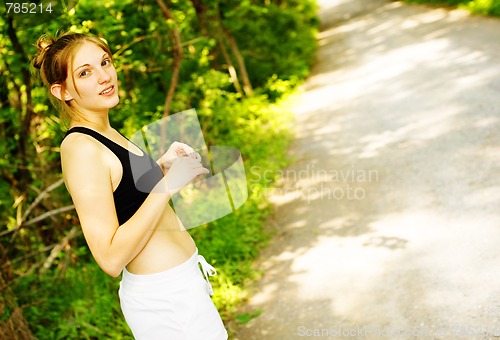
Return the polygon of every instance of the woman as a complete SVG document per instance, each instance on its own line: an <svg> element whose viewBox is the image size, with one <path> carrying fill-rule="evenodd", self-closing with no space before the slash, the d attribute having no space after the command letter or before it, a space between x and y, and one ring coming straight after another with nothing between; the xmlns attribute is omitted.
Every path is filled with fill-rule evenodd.
<svg viewBox="0 0 500 340"><path fill-rule="evenodd" d="M122 273L119 294L122 311L136 339L193 339L214 340L227 339L227 333L207 291L210 285L203 277L198 266L198 261L209 275L215 271L198 253L194 241L185 230L168 203L173 194L197 177L209 172L201 164L200 156L185 144L175 142L160 160L155 161L110 126L109 110L118 104L118 81L109 47L97 37L82 34L64 33L56 38L42 37L37 41L38 53L34 60L34 66L39 69L44 84L48 87L52 101L69 120L69 129L61 145L61 161L64 180L75 206L86 241L98 265L108 274L115 277ZM143 176L149 185L148 190L138 190L133 177L131 163L149 167L149 171Z"/></svg>

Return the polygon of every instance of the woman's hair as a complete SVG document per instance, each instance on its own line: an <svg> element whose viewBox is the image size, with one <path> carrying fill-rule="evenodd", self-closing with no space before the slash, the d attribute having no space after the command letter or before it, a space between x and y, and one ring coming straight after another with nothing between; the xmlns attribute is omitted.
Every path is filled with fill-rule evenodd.
<svg viewBox="0 0 500 340"><path fill-rule="evenodd" d="M109 54L110 58L112 58L111 52L107 44L102 40L97 37L87 34L65 32L54 37L49 34L42 35L36 42L37 52L31 63L35 68L39 69L41 78L44 84L49 90L49 97L52 103L58 110L61 114L63 120L80 115L75 107L72 107L70 101L64 100L64 92L67 86L66 82L68 75L68 68L72 69L75 52L77 48L85 42L90 42L94 43ZM52 84L57 84L61 85L61 100L52 95L50 88ZM73 77L73 85L75 85Z"/></svg>

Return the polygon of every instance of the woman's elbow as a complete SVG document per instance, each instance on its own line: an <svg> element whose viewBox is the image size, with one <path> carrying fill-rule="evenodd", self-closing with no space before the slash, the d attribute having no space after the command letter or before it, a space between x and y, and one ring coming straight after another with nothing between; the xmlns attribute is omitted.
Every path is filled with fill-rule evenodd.
<svg viewBox="0 0 500 340"><path fill-rule="evenodd" d="M112 269L110 269L104 270L106 274L107 274L112 277L117 277L121 274L122 270L122 268L118 269L114 268Z"/></svg>
<svg viewBox="0 0 500 340"><path fill-rule="evenodd" d="M100 268L107 274L112 277L118 277L121 273L124 267L116 263L107 262L109 263L99 263Z"/></svg>

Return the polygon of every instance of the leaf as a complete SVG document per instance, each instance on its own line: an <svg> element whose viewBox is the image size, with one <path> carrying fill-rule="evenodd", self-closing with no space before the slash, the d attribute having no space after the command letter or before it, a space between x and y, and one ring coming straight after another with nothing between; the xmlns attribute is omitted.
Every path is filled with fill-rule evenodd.
<svg viewBox="0 0 500 340"><path fill-rule="evenodd" d="M245 324L262 314L262 310L260 309L250 313L237 314L235 318L236 318L236 321L240 324Z"/></svg>

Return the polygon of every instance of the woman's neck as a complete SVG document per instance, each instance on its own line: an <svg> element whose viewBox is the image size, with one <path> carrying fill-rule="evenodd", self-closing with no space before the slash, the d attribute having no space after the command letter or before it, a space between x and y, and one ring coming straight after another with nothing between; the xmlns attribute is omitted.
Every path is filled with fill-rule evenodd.
<svg viewBox="0 0 500 340"><path fill-rule="evenodd" d="M70 128L77 126L81 126L91 128L99 132L104 132L112 130L112 128L110 124L108 115L104 116L96 117L94 116L78 117L73 118L70 123Z"/></svg>

